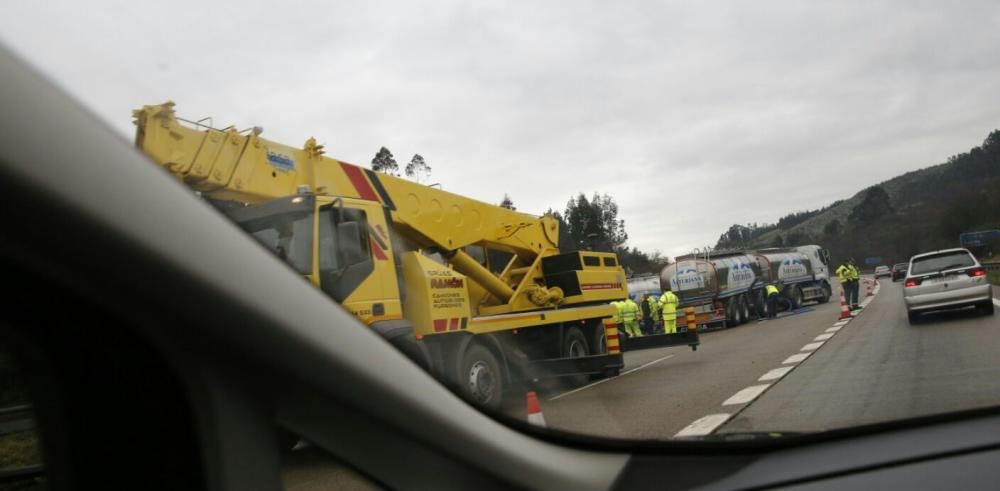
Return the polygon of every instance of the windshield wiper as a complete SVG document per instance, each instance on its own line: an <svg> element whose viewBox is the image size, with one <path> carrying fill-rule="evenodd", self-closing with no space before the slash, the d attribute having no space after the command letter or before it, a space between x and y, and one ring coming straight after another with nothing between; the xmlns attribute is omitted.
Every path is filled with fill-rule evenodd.
<svg viewBox="0 0 1000 491"><path fill-rule="evenodd" d="M966 267L966 265L962 264L950 264L950 265L943 267L939 269L939 272L942 272L946 270L955 268Z"/></svg>

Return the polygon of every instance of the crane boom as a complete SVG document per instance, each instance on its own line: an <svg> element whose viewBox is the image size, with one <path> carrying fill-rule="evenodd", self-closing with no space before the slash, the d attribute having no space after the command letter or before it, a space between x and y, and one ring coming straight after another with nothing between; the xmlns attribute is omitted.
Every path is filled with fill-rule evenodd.
<svg viewBox="0 0 1000 491"><path fill-rule="evenodd" d="M245 133L232 128L221 129L184 126L175 114L173 103L145 106L134 114L138 128L135 144L161 165L194 189L211 198L252 204L296 193L301 185L306 185L316 193L356 198L380 202L388 210L395 225L412 230L425 240L421 246L453 251L472 244L478 244L526 256L537 255L548 249L558 249L558 223L550 213L539 218L389 175L375 172L349 163L324 156L323 148L311 138L299 149L261 138L259 127Z"/></svg>

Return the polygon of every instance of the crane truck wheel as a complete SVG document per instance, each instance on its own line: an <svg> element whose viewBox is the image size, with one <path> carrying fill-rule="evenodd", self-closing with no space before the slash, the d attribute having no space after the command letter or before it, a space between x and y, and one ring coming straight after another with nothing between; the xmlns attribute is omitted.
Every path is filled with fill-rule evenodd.
<svg viewBox="0 0 1000 491"><path fill-rule="evenodd" d="M603 324L598 323L594 331L594 341L592 345L594 348L591 354L607 354L607 339Z"/></svg>
<svg viewBox="0 0 1000 491"><path fill-rule="evenodd" d="M498 410L502 401L504 392L504 379L501 365L495 354L483 344L473 343L468 347L463 356L458 381L462 395L475 404L490 410Z"/></svg>
<svg viewBox="0 0 1000 491"><path fill-rule="evenodd" d="M803 302L803 293L800 287L796 286L793 291L792 306L792 310L795 310L799 308Z"/></svg>
<svg viewBox="0 0 1000 491"><path fill-rule="evenodd" d="M586 356L590 354L586 338L580 329L574 326L566 329L561 352L562 356L568 358L573 358ZM565 381L570 385L574 387L582 385L589 381L589 375L584 374L565 377Z"/></svg>

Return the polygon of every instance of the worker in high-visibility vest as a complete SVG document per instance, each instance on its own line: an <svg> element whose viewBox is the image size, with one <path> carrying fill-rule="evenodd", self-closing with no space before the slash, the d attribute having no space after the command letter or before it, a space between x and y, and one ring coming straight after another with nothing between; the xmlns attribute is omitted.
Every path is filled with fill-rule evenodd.
<svg viewBox="0 0 1000 491"><path fill-rule="evenodd" d="M672 292L670 287L667 287L659 299L660 314L663 320L664 332L667 334L673 334L677 332L676 324L677 312L677 308L679 301L678 297Z"/></svg>
<svg viewBox="0 0 1000 491"><path fill-rule="evenodd" d="M647 293L643 298L641 304L643 310L644 320L644 330L646 334L652 334L657 332L662 324L661 319L659 303L656 297Z"/></svg>
<svg viewBox="0 0 1000 491"><path fill-rule="evenodd" d="M851 307L851 310L857 310L861 308L859 304L860 276L860 270L856 265L853 258L849 258L848 263L849 271L853 293L853 302L850 303Z"/></svg>
<svg viewBox="0 0 1000 491"><path fill-rule="evenodd" d="M631 298L627 298L621 302L622 306L621 315L622 323L624 324L626 333L629 337L641 337L642 335L639 324L639 320L641 313L638 305Z"/></svg>
<svg viewBox="0 0 1000 491"><path fill-rule="evenodd" d="M853 264L853 260L849 259L839 266L835 272L843 288L845 296L845 300L852 310L856 310L858 302L858 283L860 276L859 272Z"/></svg>
<svg viewBox="0 0 1000 491"><path fill-rule="evenodd" d="M768 318L772 319L776 318L777 310L777 302L780 295L780 291L775 284L769 283L766 287L766 293L765 291Z"/></svg>

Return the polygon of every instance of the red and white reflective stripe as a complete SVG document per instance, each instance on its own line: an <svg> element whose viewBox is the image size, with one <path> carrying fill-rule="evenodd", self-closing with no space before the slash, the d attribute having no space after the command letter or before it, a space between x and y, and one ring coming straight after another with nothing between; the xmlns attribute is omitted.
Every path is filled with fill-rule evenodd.
<svg viewBox="0 0 1000 491"><path fill-rule="evenodd" d="M622 287L621 283L591 283L589 284L581 284L580 286L581 290L590 290L613 289L619 289Z"/></svg>

